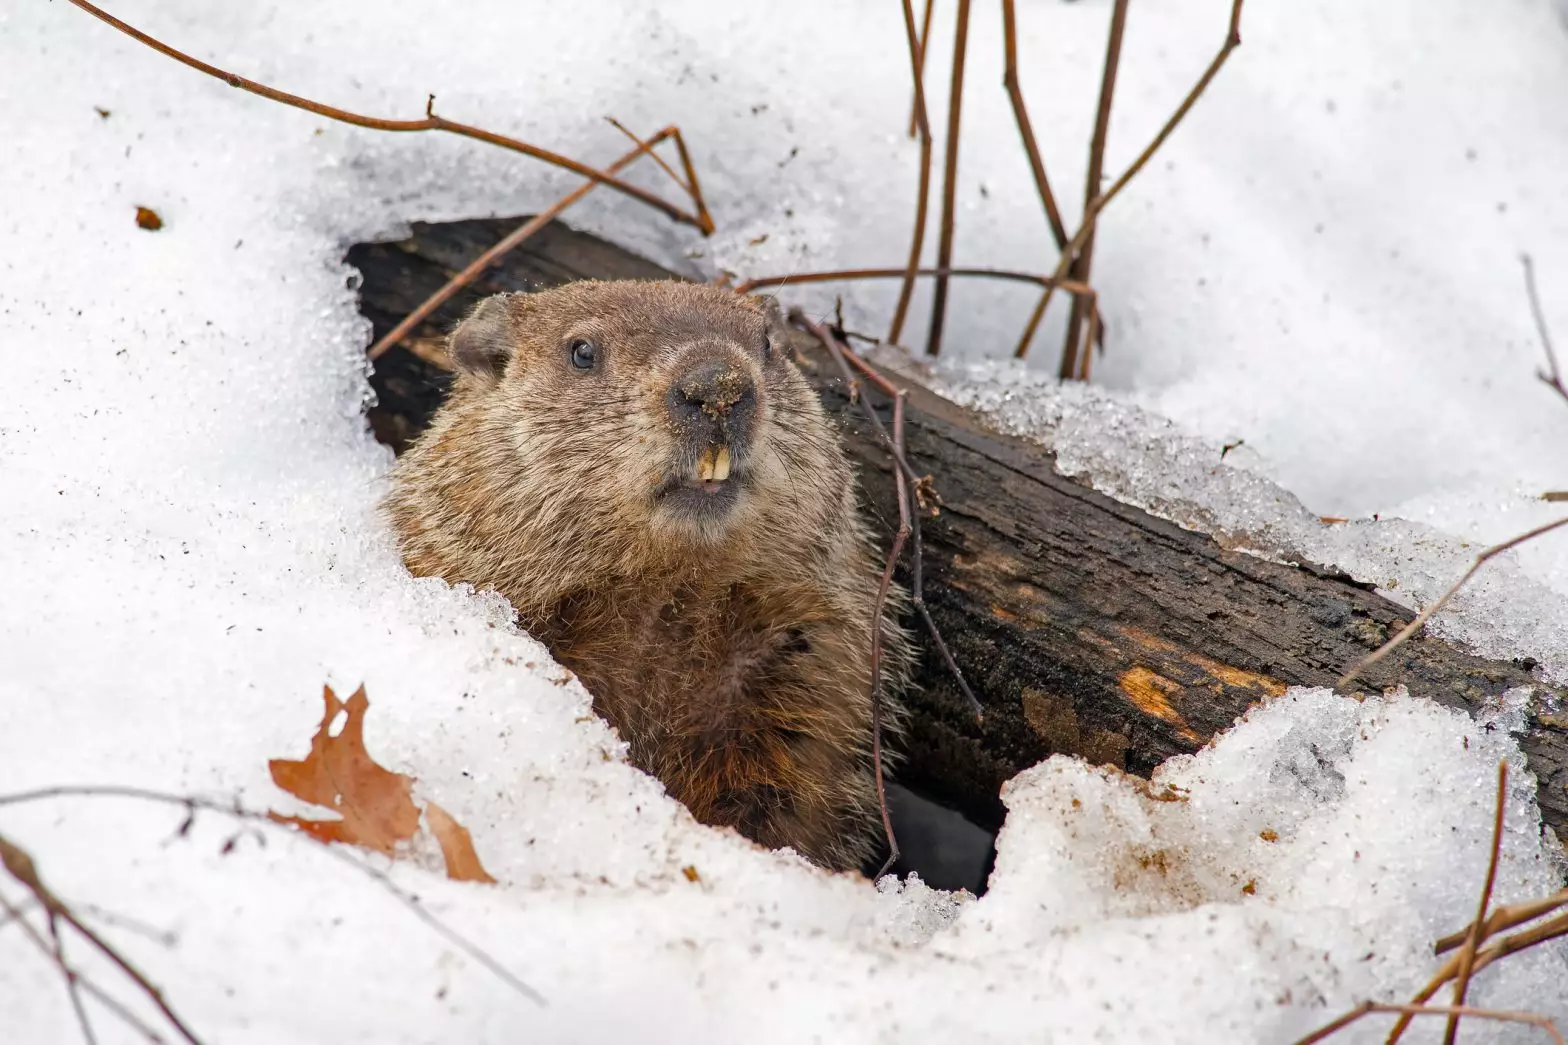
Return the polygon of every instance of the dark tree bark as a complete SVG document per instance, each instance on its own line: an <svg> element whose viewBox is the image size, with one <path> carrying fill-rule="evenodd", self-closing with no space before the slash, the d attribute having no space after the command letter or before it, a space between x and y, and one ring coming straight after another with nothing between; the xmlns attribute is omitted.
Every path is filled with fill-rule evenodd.
<svg viewBox="0 0 1568 1045"><path fill-rule="evenodd" d="M974 414L896 377L909 389L908 454L914 469L932 476L942 509L923 524L927 604L986 711L984 725L972 722L940 658L925 644L901 779L907 786L990 828L1000 823L999 785L1051 753L1069 753L1145 776L1170 755L1194 751L1254 703L1293 684L1324 686L1403 625L1412 614L1347 577L1309 565L1296 568L1221 549L1214 541L1095 492L1055 471L1053 455L1033 443L991 432ZM439 339L472 302L499 290L535 289L579 278L667 278L671 274L599 240L555 224L436 316L408 347L395 349L377 363L371 381L380 401L368 412L377 434L397 450L423 427L445 391ZM418 226L403 243L356 245L347 257L363 273L362 308L380 335L516 222L493 220ZM1434 637L1417 637L1367 673L1361 685L1371 691L1404 682L1415 692L1474 713L1511 686L1542 685L1534 663L1483 660ZM844 430L847 449L860 466L863 502L886 536L897 520L890 461L824 356L807 342L797 340L800 362ZM1543 817L1562 836L1568 825L1568 716L1532 716L1523 745L1538 780Z"/></svg>

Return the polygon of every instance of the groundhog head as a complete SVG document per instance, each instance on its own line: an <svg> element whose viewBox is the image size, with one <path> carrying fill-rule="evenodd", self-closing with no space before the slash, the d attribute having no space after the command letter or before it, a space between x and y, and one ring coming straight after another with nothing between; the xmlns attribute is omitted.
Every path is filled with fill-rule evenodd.
<svg viewBox="0 0 1568 1045"><path fill-rule="evenodd" d="M672 282L581 282L538 293L499 294L486 300L454 331L448 348L459 377L453 398L486 418L485 454L509 453L513 460L488 464L511 470L558 527L557 534L594 544L605 554L624 554L626 542L643 544L650 534L661 544L708 549L788 513L795 531L834 509L846 486L842 460L815 395L779 346L776 313L761 302L709 286ZM581 545L577 552L592 556L595 548Z"/></svg>

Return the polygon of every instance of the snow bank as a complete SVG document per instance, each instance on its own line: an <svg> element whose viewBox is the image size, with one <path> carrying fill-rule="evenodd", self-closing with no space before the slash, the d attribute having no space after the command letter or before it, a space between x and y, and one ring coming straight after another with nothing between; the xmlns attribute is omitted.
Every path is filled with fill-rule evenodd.
<svg viewBox="0 0 1568 1045"><path fill-rule="evenodd" d="M0 792L79 781L159 788L288 809L266 774L269 757L300 757L319 714L320 685L369 689L369 750L468 825L496 887L447 882L418 863L392 866L392 877L549 999L542 1009L510 991L319 845L276 832L254 835L209 815L180 837L180 813L130 800L87 799L2 807L0 830L33 853L51 886L94 916L209 1040L229 1042L728 1040L1014 1040L1020 1036L1284 1041L1368 995L1405 996L1427 976L1431 938L1464 924L1484 865L1496 759L1520 757L1509 738L1413 701L1293 692L1163 778L1189 798L1153 804L1134 783L1056 759L1015 781L992 892L979 901L826 874L698 824L623 760L619 743L497 601L406 577L373 507L389 458L363 424L365 323L357 316L342 248L411 220L528 211L573 179L463 142L352 131L242 95L155 55L60 3L0 10L0 130L12 160L0 167L0 342L13 388L0 427ZM596 159L623 147L596 119L608 112L643 130L678 119L690 134L724 234L708 244L602 192L580 219L664 260L762 267L876 261L900 254L912 149L896 134L906 100L892 7L795 4L790 16L704 4L575 4L569 21L544 4L473 4L443 22L416 4L214 5L125 1L118 15L251 76L372 113L415 114L430 88L442 111ZM1264 4L1228 89L1110 228L1101 255L1109 278L1118 359L1256 342L1263 290L1242 281L1211 300L1184 286L1166 300L1140 258L1193 261L1191 186L1224 170L1245 214L1273 214L1244 141L1220 150L1190 183L1173 174L1238 127L1271 134L1278 120L1240 87L1277 75L1299 19L1321 20L1316 47L1358 7L1345 1L1290 15ZM1104 11L1084 4L1027 8L1027 48L1053 48L1029 74L1052 156L1077 151L1090 109L1056 77L1092 78ZM1128 62L1150 78L1124 90L1129 128L1152 127L1203 60L1222 4L1192 0L1135 17ZM967 192L964 239L1001 264L1033 253L1021 162L977 101L975 161L991 193ZM74 1035L63 987L15 929L0 926L0 1005L8 1041L51 1043ZM1447 0L1422 7L1433 47L1499 38L1519 43L1503 92L1551 85L1540 6L1518 0L1483 26ZM1517 773L1499 899L1544 893L1562 877L1537 840L1527 777ZM1544 950L1485 971L1475 997L1562 1014L1563 952ZM999 290L974 287L952 343L997 344ZM1504 442L1525 462L1543 445L1522 405L1469 462ZM1239 281L1277 278L1236 242L1211 265ZM1299 352L1304 333L1279 353L1323 380L1363 380ZM1502 286L1484 254L1455 252L1482 287ZM124 998L123 986L78 945L71 955ZM1554 161L1545 145L1505 178L1528 178ZM1353 500L1357 479L1324 466L1323 482ZM1434 475L1450 443L1408 451ZM1286 441L1298 416L1284 410L1262 427ZM98 1011L99 1040L135 1040ZM158 210L162 231L137 229L135 206ZM1512 1030L1476 1026L1465 1040L1504 1040ZM886 293L857 291L855 308L874 309ZM1302 426L1303 462L1325 443ZM996 50L978 14L975 46ZM1519 192L1547 215L1560 203Z"/></svg>

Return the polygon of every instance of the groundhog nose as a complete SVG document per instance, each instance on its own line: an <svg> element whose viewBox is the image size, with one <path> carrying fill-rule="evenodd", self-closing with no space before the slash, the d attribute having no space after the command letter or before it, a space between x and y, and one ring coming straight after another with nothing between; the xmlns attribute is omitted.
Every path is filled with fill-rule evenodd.
<svg viewBox="0 0 1568 1045"><path fill-rule="evenodd" d="M674 419L679 423L708 421L728 430L733 423L745 423L755 408L756 390L751 378L742 367L729 360L719 359L700 363L687 370L672 384L668 397L669 408Z"/></svg>

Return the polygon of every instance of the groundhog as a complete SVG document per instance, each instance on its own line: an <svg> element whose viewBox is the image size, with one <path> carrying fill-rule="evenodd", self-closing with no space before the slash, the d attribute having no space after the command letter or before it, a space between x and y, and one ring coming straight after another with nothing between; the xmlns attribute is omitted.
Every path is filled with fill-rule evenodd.
<svg viewBox="0 0 1568 1045"><path fill-rule="evenodd" d="M485 300L451 335L448 351L457 375L450 397L395 468L386 505L410 572L499 591L517 611L520 623L583 680L599 714L619 731L635 765L657 777L702 822L733 827L764 846L790 847L829 869L862 868L881 836L871 757L871 645L881 568L856 504L852 471L817 396L782 347L776 308L714 287L675 282L584 282L537 293L501 294ZM898 729L897 697L910 669L908 637L895 620L901 599L896 591L885 611L882 679L887 730Z"/></svg>

